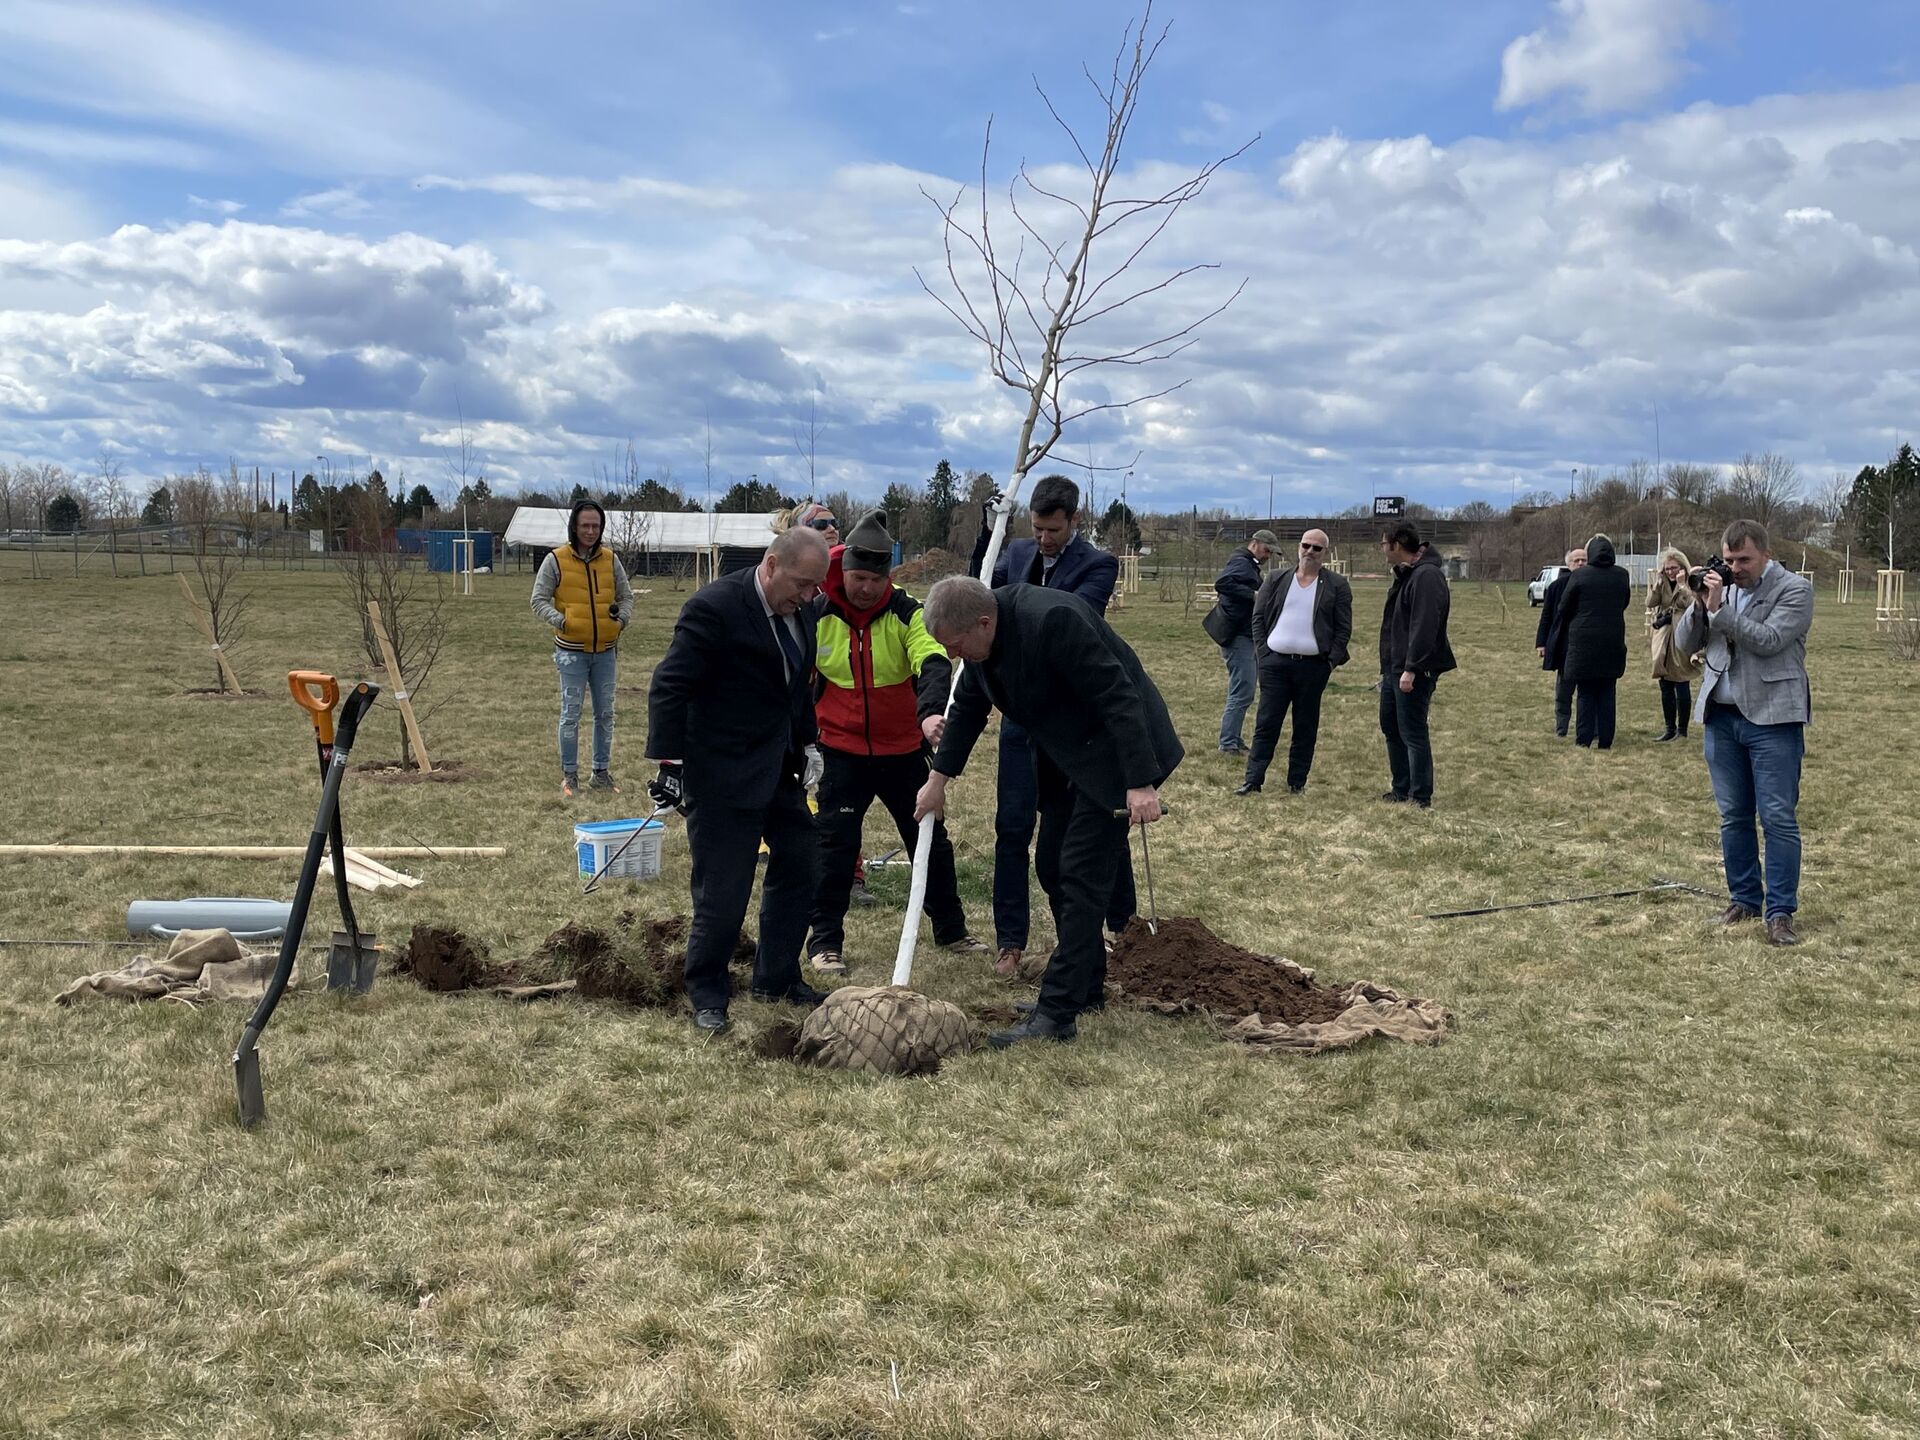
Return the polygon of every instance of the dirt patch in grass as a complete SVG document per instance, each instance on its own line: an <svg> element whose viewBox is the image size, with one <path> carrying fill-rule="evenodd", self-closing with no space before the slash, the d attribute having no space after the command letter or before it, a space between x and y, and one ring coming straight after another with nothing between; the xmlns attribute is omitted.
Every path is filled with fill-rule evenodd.
<svg viewBox="0 0 1920 1440"><path fill-rule="evenodd" d="M1305 1024L1329 1021L1346 1008L1346 999L1338 988L1322 985L1284 961L1246 950L1222 940L1198 920L1185 917L1162 917L1154 934L1143 919L1134 919L1116 943L1108 962L1108 982L1131 999L1164 1009L1197 1010L1235 1018L1257 1013L1270 1023Z"/></svg>
<svg viewBox="0 0 1920 1440"><path fill-rule="evenodd" d="M404 766L395 761L364 761L351 766L352 773L363 778L381 783L404 784L427 783L454 783L482 778L482 772L469 767L458 759L437 760L432 771L422 771L412 764Z"/></svg>
<svg viewBox="0 0 1920 1440"><path fill-rule="evenodd" d="M892 572L892 577L897 583L919 585L952 575L965 573L966 564L960 557L940 547L935 547L914 560L898 565Z"/></svg>
<svg viewBox="0 0 1920 1440"><path fill-rule="evenodd" d="M542 970L558 969L572 976L580 995L648 1008L669 1007L685 993L684 968L690 922L687 916L643 917L624 910L610 930L571 922L550 934L535 953L533 963ZM742 931L731 957L732 963L751 963L756 948L753 939Z"/></svg>
<svg viewBox="0 0 1920 1440"><path fill-rule="evenodd" d="M444 993L473 989L501 982L503 978L487 964L485 947L456 929L417 924L413 928L408 945L397 961L397 969L427 990Z"/></svg>

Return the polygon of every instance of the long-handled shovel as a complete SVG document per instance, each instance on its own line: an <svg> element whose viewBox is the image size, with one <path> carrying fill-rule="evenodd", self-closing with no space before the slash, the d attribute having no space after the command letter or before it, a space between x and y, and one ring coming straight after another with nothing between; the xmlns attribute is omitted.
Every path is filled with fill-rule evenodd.
<svg viewBox="0 0 1920 1440"><path fill-rule="evenodd" d="M332 990L350 988L363 995L371 991L378 958L371 944L364 944L351 903L340 809L336 802L328 825L337 903L352 949L343 952L337 939L328 960L327 989ZM298 671L289 673L289 688L295 702L308 713L314 729L321 778L324 786L335 746L333 710L340 700L336 679L320 672Z"/></svg>
<svg viewBox="0 0 1920 1440"><path fill-rule="evenodd" d="M266 1116L257 1041L276 1008L292 974L321 861L330 834L336 831L339 792L358 725L378 694L378 687L361 681L348 696L341 711L337 734L322 739L330 748L318 811L311 831L276 968L232 1055L240 1121L244 1129L255 1128ZM339 694L334 678L312 672L293 672L288 681L297 702L312 713L324 702L331 730L331 700ZM336 873L344 873L344 853L338 855ZM316 734L324 733L316 718ZM309 686L319 685L317 697Z"/></svg>

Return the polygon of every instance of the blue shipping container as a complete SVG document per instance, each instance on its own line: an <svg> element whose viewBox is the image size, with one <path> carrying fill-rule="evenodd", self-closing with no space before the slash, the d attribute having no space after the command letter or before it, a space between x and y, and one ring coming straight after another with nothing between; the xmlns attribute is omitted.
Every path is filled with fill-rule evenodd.
<svg viewBox="0 0 1920 1440"><path fill-rule="evenodd" d="M436 530L428 532L427 557L429 570L444 573L454 573L465 568L463 553L456 554L455 542L467 537L473 541L472 567L476 569L488 569L493 565L494 537L489 531Z"/></svg>

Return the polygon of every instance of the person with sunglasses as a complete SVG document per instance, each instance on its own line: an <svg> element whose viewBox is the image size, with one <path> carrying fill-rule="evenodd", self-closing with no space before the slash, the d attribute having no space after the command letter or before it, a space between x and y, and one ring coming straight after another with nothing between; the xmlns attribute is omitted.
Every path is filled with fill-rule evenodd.
<svg viewBox="0 0 1920 1440"><path fill-rule="evenodd" d="M1255 634L1251 626L1254 603L1264 578L1264 567L1280 542L1270 529L1256 529L1247 542L1230 556L1213 583L1217 604L1203 625L1219 647L1228 675L1226 699L1220 723L1218 749L1224 755L1244 755L1246 748L1242 740L1243 720L1255 697Z"/></svg>
<svg viewBox="0 0 1920 1440"><path fill-rule="evenodd" d="M1295 718L1286 774L1289 794L1303 793L1315 753L1322 698L1333 669L1347 663L1353 624L1351 586L1344 576L1324 567L1331 541L1323 530L1311 529L1299 541L1297 563L1275 572L1260 586L1252 611L1252 632L1258 648L1259 707L1244 779L1233 793L1243 797L1261 792L1289 706Z"/></svg>
<svg viewBox="0 0 1920 1440"><path fill-rule="evenodd" d="M841 543L837 518L830 507L815 501L807 501L798 506L789 514L787 528L802 528L811 529L821 534L830 548Z"/></svg>

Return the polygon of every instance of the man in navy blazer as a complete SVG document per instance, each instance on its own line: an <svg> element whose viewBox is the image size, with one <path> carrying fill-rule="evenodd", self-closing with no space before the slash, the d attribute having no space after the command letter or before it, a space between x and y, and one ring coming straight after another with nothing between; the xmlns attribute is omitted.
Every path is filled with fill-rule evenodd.
<svg viewBox="0 0 1920 1440"><path fill-rule="evenodd" d="M990 588L1026 583L1078 597L1103 617L1118 577L1118 559L1077 534L1075 524L1080 498L1076 483L1060 474L1041 477L1028 501L1034 538L1010 541L994 566ZM1025 726L1003 714L999 742L993 906L998 954L995 970L1004 975L1016 974L1028 943L1030 923L1029 857L1039 810L1038 774L1032 740ZM1122 860L1107 916L1107 927L1117 933L1134 913L1136 899L1130 862ZM988 543L995 511L989 501L968 571L978 579Z"/></svg>
<svg viewBox="0 0 1920 1440"><path fill-rule="evenodd" d="M812 684L817 630L801 610L816 594L828 568L829 546L814 529L791 529L775 538L758 568L726 575L697 591L686 603L650 686L647 755L662 767L649 789L658 804L679 806L686 814L693 908L684 975L699 1030L725 1030L731 987L727 966L745 917L762 837L768 848L752 987L755 998L813 1004L825 997L802 980L798 961L815 890L817 842L804 791L820 767Z"/></svg>

